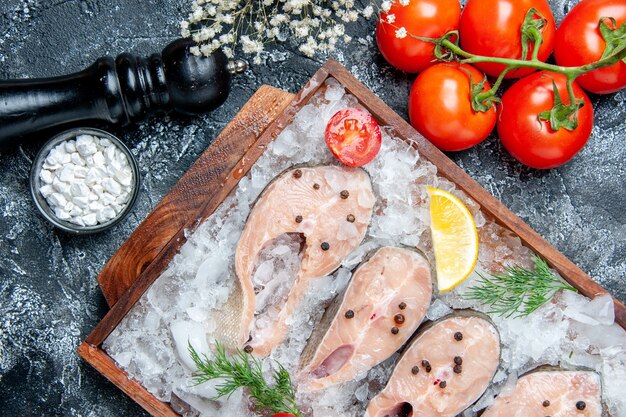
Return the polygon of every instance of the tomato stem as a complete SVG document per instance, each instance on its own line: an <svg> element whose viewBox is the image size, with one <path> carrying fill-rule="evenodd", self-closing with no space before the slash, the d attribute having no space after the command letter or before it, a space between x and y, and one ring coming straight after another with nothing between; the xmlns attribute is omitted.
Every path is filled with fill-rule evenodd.
<svg viewBox="0 0 626 417"><path fill-rule="evenodd" d="M475 101L482 103L487 101L491 98L496 96L496 93L500 86L505 76L511 69L509 66L502 71L493 85L490 89L477 95Z"/></svg>
<svg viewBox="0 0 626 417"><path fill-rule="evenodd" d="M476 55L465 51L456 44L445 38L441 38L441 44L444 48L448 49L458 56L465 58L459 61L462 63L466 63L470 64L487 62L508 65L509 69L526 68L531 68L548 71L565 75L569 77L575 78L587 72L600 68L612 65L626 57L626 44L619 49L614 51L614 53L593 63L577 67L570 67L560 66L543 62L535 59L534 52L532 60L523 60Z"/></svg>

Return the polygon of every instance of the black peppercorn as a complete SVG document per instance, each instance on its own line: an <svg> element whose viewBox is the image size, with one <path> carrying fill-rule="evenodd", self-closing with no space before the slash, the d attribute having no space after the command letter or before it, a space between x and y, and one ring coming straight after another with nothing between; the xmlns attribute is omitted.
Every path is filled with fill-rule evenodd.
<svg viewBox="0 0 626 417"><path fill-rule="evenodd" d="M419 372L419 367L417 366L413 366L411 370L411 371L413 375L417 375Z"/></svg>
<svg viewBox="0 0 626 417"><path fill-rule="evenodd" d="M401 302L399 305L399 308L402 310L404 310L407 306L405 302Z"/></svg>
<svg viewBox="0 0 626 417"><path fill-rule="evenodd" d="M400 324L404 323L405 319L404 315L400 314L396 314L394 317L394 319L395 323Z"/></svg>
<svg viewBox="0 0 626 417"><path fill-rule="evenodd" d="M431 370L432 369L430 364L428 360L422 360L422 366L424 367L426 372L429 373Z"/></svg>
<svg viewBox="0 0 626 417"><path fill-rule="evenodd" d="M340 192L340 197L343 199L347 199L349 196L349 191L345 190L344 190Z"/></svg>
<svg viewBox="0 0 626 417"><path fill-rule="evenodd" d="M545 407L551 406L550 405L550 401L548 400L544 400L542 404L544 408Z"/></svg>
<svg viewBox="0 0 626 417"><path fill-rule="evenodd" d="M463 334L460 332L456 332L454 335L454 339L457 341L461 341L463 338Z"/></svg>
<svg viewBox="0 0 626 417"><path fill-rule="evenodd" d="M453 369L454 373L460 374L461 372L462 374L462 365L455 365Z"/></svg>
<svg viewBox="0 0 626 417"><path fill-rule="evenodd" d="M296 169L293 174L293 176L297 179L301 178L302 176L302 171L300 169Z"/></svg>
<svg viewBox="0 0 626 417"><path fill-rule="evenodd" d="M318 183L314 183L313 188L317 190L320 189L320 185Z"/></svg>
<svg viewBox="0 0 626 417"><path fill-rule="evenodd" d="M392 327L391 329L391 333L394 334L394 335L399 333L399 329L396 327Z"/></svg>
<svg viewBox="0 0 626 417"><path fill-rule="evenodd" d="M347 310L345 313L345 318L350 319L352 319L354 316L354 311L352 310Z"/></svg>
<svg viewBox="0 0 626 417"><path fill-rule="evenodd" d="M349 214L346 219L347 219L348 222L353 223L355 222L355 216L351 214Z"/></svg>
<svg viewBox="0 0 626 417"><path fill-rule="evenodd" d="M586 403L583 401L578 401L576 404L576 408L579 410L584 410L586 407Z"/></svg>
<svg viewBox="0 0 626 417"><path fill-rule="evenodd" d="M462 359L460 356L455 356L454 359L454 363L457 365L462 365L463 360Z"/></svg>
<svg viewBox="0 0 626 417"><path fill-rule="evenodd" d="M248 354L253 352L253 350L254 350L252 346L248 345L247 344L244 348L244 352L248 353Z"/></svg>
<svg viewBox="0 0 626 417"><path fill-rule="evenodd" d="M330 248L330 244L327 242L323 242L321 245L321 249L325 251L329 250Z"/></svg>
<svg viewBox="0 0 626 417"><path fill-rule="evenodd" d="M447 382L446 381L442 381L439 383L439 387L443 389L444 388L446 388L447 384Z"/></svg>
<svg viewBox="0 0 626 417"><path fill-rule="evenodd" d="M303 221L303 217L301 215L297 215L299 216L296 216L295 221L297 223L301 223Z"/></svg>

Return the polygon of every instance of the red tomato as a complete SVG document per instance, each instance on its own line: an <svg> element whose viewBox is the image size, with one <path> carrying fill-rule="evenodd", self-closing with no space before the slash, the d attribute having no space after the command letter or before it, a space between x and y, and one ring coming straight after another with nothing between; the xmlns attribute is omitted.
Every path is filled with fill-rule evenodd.
<svg viewBox="0 0 626 417"><path fill-rule="evenodd" d="M598 23L602 17L614 17L619 27L626 22L626 2L622 0L585 0L575 6L567 15L556 32L554 56L558 64L564 66L579 66L591 63L600 59L604 52L606 44L599 30ZM578 77L575 81L584 89L592 93L605 94L615 92L626 87L626 63L621 61L611 66L595 70Z"/></svg>
<svg viewBox="0 0 626 417"><path fill-rule="evenodd" d="M457 151L466 149L479 143L485 139L493 129L496 123L496 110L492 107L488 112L477 112L472 109L470 91L470 73L473 82L477 83L483 79L484 75L470 65L454 63L441 63L428 68L417 77L413 85L409 99L409 115L412 126L440 149L447 151ZM490 88L489 84L485 83L484 91Z"/></svg>
<svg viewBox="0 0 626 417"><path fill-rule="evenodd" d="M555 29L555 22L547 0L468 0L461 17L460 26L460 40L462 48L466 51L476 55L521 59L522 55L521 28L528 10L535 7L547 20L547 24L542 30L543 42L539 50L538 58L542 61L546 61L553 49ZM494 77L499 75L505 67L501 64L485 63L475 63L477 68ZM523 68L508 72L505 78L518 78L532 73L535 69ZM529 44L527 59L532 57L533 44Z"/></svg>
<svg viewBox="0 0 626 417"><path fill-rule="evenodd" d="M382 137L380 129L377 123L371 115L367 111L356 108L346 108L335 113L328 123L325 132L326 143L333 155L346 165L355 167L364 165L372 161L379 151L382 143Z"/></svg>
<svg viewBox="0 0 626 417"><path fill-rule="evenodd" d="M403 38L397 38L396 31L400 28L405 28L409 34L422 37L438 38L450 31L458 29L461 10L459 0L411 0L407 6L403 6L395 0L387 13L382 12L376 29L376 37L379 50L388 63L398 69L408 72L419 72L435 63L434 50L434 44L415 39L408 35ZM388 22L391 15L396 19L392 23Z"/></svg>
<svg viewBox="0 0 626 417"><path fill-rule="evenodd" d="M572 131L561 128L554 132L548 121L538 120L539 113L552 109L554 102L553 79L556 85L564 104L570 103L566 87L566 79L564 75L543 71L531 75L518 81L504 93L499 110L497 128L500 139L505 148L518 160L524 164L534 168L545 169L557 167L567 162L582 149L591 134L593 119L593 108L589 99L581 88L574 82L573 89L576 97L584 100L584 106L578 110L578 127Z"/></svg>

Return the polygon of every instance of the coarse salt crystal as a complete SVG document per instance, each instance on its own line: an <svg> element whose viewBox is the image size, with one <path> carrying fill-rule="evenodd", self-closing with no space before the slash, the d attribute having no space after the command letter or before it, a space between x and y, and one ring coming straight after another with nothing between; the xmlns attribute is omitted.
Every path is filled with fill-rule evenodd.
<svg viewBox="0 0 626 417"><path fill-rule="evenodd" d="M40 172L40 179L46 184L51 184L53 181L53 176L51 172L45 169Z"/></svg>
<svg viewBox="0 0 626 417"><path fill-rule="evenodd" d="M70 182L74 180L74 166L72 165L65 165L60 171L60 173L58 173L58 178L63 182Z"/></svg>
<svg viewBox="0 0 626 417"><path fill-rule="evenodd" d="M46 198L50 196L54 191L54 190L51 185L47 184L40 188L40 191L44 198Z"/></svg>
<svg viewBox="0 0 626 417"><path fill-rule="evenodd" d="M87 197L74 197L73 200L74 204L82 209L87 208L89 205L89 198Z"/></svg>
<svg viewBox="0 0 626 417"><path fill-rule="evenodd" d="M53 194L49 196L48 200L55 206L60 207L64 207L67 203L67 201L63 194L59 193L53 193Z"/></svg>
<svg viewBox="0 0 626 417"><path fill-rule="evenodd" d="M72 218L74 218L83 214L83 210L82 208L78 206L74 206L70 212L69 213Z"/></svg>
<svg viewBox="0 0 626 417"><path fill-rule="evenodd" d="M79 166L84 167L86 164L83 158L76 152L75 152L71 154L71 162L76 165Z"/></svg>
<svg viewBox="0 0 626 417"><path fill-rule="evenodd" d="M101 151L97 151L93 156L93 162L95 166L104 166L106 161L105 162L105 158Z"/></svg>
<svg viewBox="0 0 626 417"><path fill-rule="evenodd" d="M86 226L93 226L97 224L97 214L95 213L92 213L82 216L82 220Z"/></svg>
<svg viewBox="0 0 626 417"><path fill-rule="evenodd" d="M74 173L75 178L77 178L81 179L86 178L87 172L88 172L87 169L81 166L75 166L74 170L73 174Z"/></svg>
<svg viewBox="0 0 626 417"><path fill-rule="evenodd" d="M54 209L55 215L55 216L61 220L68 220L71 218L70 214L63 209L59 207L58 207Z"/></svg>
<svg viewBox="0 0 626 417"><path fill-rule="evenodd" d="M102 182L103 187L110 193L116 196L120 195L122 191L122 187L121 186L118 182L111 178L105 178Z"/></svg>
<svg viewBox="0 0 626 417"><path fill-rule="evenodd" d="M112 195L108 193L104 192L100 197L100 201L102 205L107 206L111 205L112 203L116 201L116 198Z"/></svg>
<svg viewBox="0 0 626 417"><path fill-rule="evenodd" d="M65 142L65 151L71 154L75 152L76 152L76 142L72 140Z"/></svg>

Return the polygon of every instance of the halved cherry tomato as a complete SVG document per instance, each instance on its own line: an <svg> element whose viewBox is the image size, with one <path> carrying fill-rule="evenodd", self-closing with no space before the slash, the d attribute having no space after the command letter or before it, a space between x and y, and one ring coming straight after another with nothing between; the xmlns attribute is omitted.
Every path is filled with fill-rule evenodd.
<svg viewBox="0 0 626 417"><path fill-rule="evenodd" d="M329 148L335 157L345 164L353 167L365 165L374 159L380 149L382 141L382 135L378 124L374 119L371 114L364 110L357 108L346 108L335 113L328 123L325 132L326 143Z"/></svg>
<svg viewBox="0 0 626 417"><path fill-rule="evenodd" d="M403 71L415 73L423 70L436 62L434 55L434 44L416 39L408 35L402 38L396 37L396 31L400 28L404 28L409 34L422 37L438 38L450 31L458 29L461 10L459 0L411 0L407 6L402 6L399 1L394 1L389 11L381 14L376 30L376 38L379 50L389 64Z"/></svg>
<svg viewBox="0 0 626 417"><path fill-rule="evenodd" d="M552 129L549 122L538 119L539 114L552 108L554 104L553 80L565 105L570 103L569 97L566 86L566 79L564 75L543 71L528 76L518 81L504 93L499 110L497 126L499 136L503 145L517 160L530 167L541 169L553 168L564 164L580 151L586 143L591 133L594 112L590 101L582 89L574 82L573 90L576 97L583 100L584 104L578 111L578 126L572 131L562 128L556 131Z"/></svg>
<svg viewBox="0 0 626 417"><path fill-rule="evenodd" d="M460 41L463 49L473 54L496 57L522 59L521 27L530 8L535 8L547 20L547 24L541 31L543 38L543 42L539 50L538 58L542 61L546 61L553 49L556 26L549 4L546 0L468 0L461 16L460 27ZM506 66L501 64L487 63L476 63L475 66L482 71L492 76L498 76ZM528 67L507 72L505 78L516 78L531 74L535 70ZM533 44L529 44L527 59L532 57Z"/></svg>
<svg viewBox="0 0 626 417"><path fill-rule="evenodd" d="M578 66L588 64L599 60L602 56L606 47L606 43L599 30L599 22L601 18L611 17L615 19L618 28L626 22L626 2L622 0L585 0L578 4L568 13L556 32L554 53L556 62L563 66ZM590 92L601 94L606 94L618 91L626 86L626 63L621 61L613 65L595 70L578 77L576 81L582 88Z"/></svg>
<svg viewBox="0 0 626 417"><path fill-rule="evenodd" d="M409 113L411 125L436 146L440 149L447 151L457 151L466 149L479 143L485 139L493 129L496 123L496 111L493 107L486 112L475 111L472 109L470 92L471 82L476 83L483 79L484 75L470 65L454 63L441 63L428 68L417 77L413 85L409 99ZM486 81L483 92L491 88Z"/></svg>

